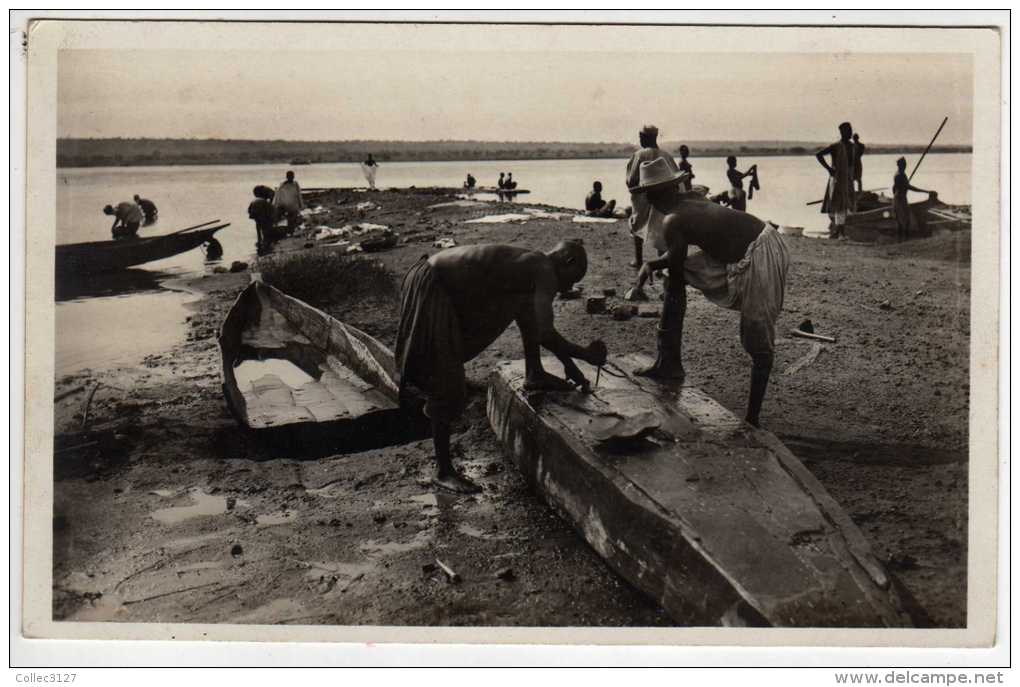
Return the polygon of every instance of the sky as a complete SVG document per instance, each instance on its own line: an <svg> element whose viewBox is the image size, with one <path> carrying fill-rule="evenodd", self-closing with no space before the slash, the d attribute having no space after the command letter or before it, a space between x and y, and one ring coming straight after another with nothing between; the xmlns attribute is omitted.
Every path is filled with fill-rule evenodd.
<svg viewBox="0 0 1020 687"><path fill-rule="evenodd" d="M308 50L74 50L61 50L58 59L58 137L118 137L283 139L298 140L439 140L633 142L642 123L658 124L662 140L805 141L836 140L838 123L849 119L864 140L879 143L926 144L945 115L951 119L938 142L945 144L972 143L973 59L966 53L863 54L859 53L685 53L604 51Z"/></svg>

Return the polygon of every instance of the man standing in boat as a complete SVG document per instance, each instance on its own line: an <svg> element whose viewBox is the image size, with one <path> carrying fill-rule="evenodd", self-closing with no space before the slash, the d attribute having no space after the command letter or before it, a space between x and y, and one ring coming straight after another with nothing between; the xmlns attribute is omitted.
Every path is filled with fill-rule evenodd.
<svg viewBox="0 0 1020 687"><path fill-rule="evenodd" d="M631 203L633 210L629 220L634 244L634 259L629 265L639 269L643 260L643 245L649 234L658 231L661 218L656 215L648 203L644 195L640 193L632 194ZM628 162L626 170L626 182L629 189L638 185L639 168L642 163L660 159L666 160L666 164L675 172L679 169L672 156L657 147L658 128L653 125L644 125L639 133L640 149L634 153Z"/></svg>
<svg viewBox="0 0 1020 687"><path fill-rule="evenodd" d="M114 239L130 238L136 236L143 219L143 213L140 207L132 202L121 202L115 208L111 205L104 206L103 214L114 216L115 220L111 228L111 234Z"/></svg>
<svg viewBox="0 0 1020 687"><path fill-rule="evenodd" d="M935 197L935 193L911 185L908 177L905 172L907 163L904 157L900 157L897 161L897 172L894 177L893 186L893 195L894 199L893 206L894 213L897 224L897 241L903 241L909 238L910 232L914 225L914 219L907 195L908 191L912 191L928 194L930 198Z"/></svg>
<svg viewBox="0 0 1020 687"><path fill-rule="evenodd" d="M830 238L845 238L845 226L848 214L851 210L853 201L853 188L852 181L855 153L851 138L853 131L850 122L844 122L839 125L840 140L817 153L816 158L829 174L829 178L820 212L830 215ZM826 156L831 157L831 164L826 161Z"/></svg>
<svg viewBox="0 0 1020 687"><path fill-rule="evenodd" d="M659 258L646 262L639 272L636 289L640 290L646 281L654 278L654 271L668 268L669 275L665 280L665 297L658 332L658 357L651 367L636 371L640 375L680 382L685 376L682 360L682 337L686 303L686 284L695 287L717 306L740 311L740 342L752 360L751 382L746 421L755 426L759 425L760 413L774 358L775 323L782 308L789 261L788 251L775 226L749 214L681 194L678 187L684 173L674 170L661 159L641 164L638 184L630 190L635 194L644 195L650 206L663 217L662 242L654 247L662 253ZM692 244L702 251L688 258L688 248Z"/></svg>
<svg viewBox="0 0 1020 687"><path fill-rule="evenodd" d="M416 398L425 397L425 414L430 418L436 455L435 486L462 493L476 492L479 488L453 468L449 447L451 423L464 409L466 398L464 363L476 357L514 321L520 330L525 356L527 390L571 390L572 384L542 369L540 347L553 352L563 365L567 379L586 390L590 384L573 361L574 357L595 365L604 364L608 353L604 342L594 341L584 348L567 340L555 330L552 302L557 294L569 289L587 273L587 253L578 242L562 242L545 254L518 246L487 244L454 247L421 259L410 268L402 281L400 319L395 354L400 376L400 398L402 407L414 407Z"/></svg>
<svg viewBox="0 0 1020 687"><path fill-rule="evenodd" d="M301 222L300 213L304 206L300 186L296 181L294 172L287 170L286 178L276 191L273 200L273 204L280 215L287 217L287 233L291 235Z"/></svg>

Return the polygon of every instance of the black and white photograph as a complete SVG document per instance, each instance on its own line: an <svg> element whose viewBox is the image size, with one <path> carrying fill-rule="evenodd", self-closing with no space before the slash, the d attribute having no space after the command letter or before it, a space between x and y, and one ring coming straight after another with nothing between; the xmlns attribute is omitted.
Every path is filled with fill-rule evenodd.
<svg viewBox="0 0 1020 687"><path fill-rule="evenodd" d="M995 635L1000 201L999 32L981 27L732 26L375 22L159 22L39 20L27 32L26 398L24 632L33 637L245 639L482 640L548 629L557 643L597 642L684 643L687 629L709 630L713 643L851 643L895 641L913 645L986 646Z"/></svg>

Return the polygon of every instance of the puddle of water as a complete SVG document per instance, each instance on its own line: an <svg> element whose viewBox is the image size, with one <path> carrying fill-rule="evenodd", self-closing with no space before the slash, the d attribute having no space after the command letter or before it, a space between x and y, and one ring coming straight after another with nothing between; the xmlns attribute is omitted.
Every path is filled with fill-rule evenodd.
<svg viewBox="0 0 1020 687"><path fill-rule="evenodd" d="M466 523L462 523L457 528L459 532L468 536L475 538L487 540L499 541L509 539L508 535L502 534L498 534L490 532L486 532L478 528Z"/></svg>
<svg viewBox="0 0 1020 687"><path fill-rule="evenodd" d="M214 532L207 534L181 538L170 541L163 545L163 548L176 551L193 548L197 545L212 541L223 537L223 532Z"/></svg>
<svg viewBox="0 0 1020 687"><path fill-rule="evenodd" d="M258 624L278 623L290 617L306 615L305 607L298 601L288 598L278 598L247 613L232 619L228 622L243 624L251 623Z"/></svg>
<svg viewBox="0 0 1020 687"><path fill-rule="evenodd" d="M401 542L369 540L359 545L359 549L368 556L385 556L397 554L422 548L428 544L430 537L428 531L421 531L411 541Z"/></svg>
<svg viewBox="0 0 1020 687"><path fill-rule="evenodd" d="M289 523L297 520L297 514L290 511L267 514L257 516L256 521L257 526L262 527L275 526Z"/></svg>
<svg viewBox="0 0 1020 687"><path fill-rule="evenodd" d="M243 390L250 389L253 382L267 375L277 376L284 384L293 389L298 389L315 379L288 360L272 358L263 360L244 360L233 369L239 388Z"/></svg>
<svg viewBox="0 0 1020 687"><path fill-rule="evenodd" d="M427 493L409 497L410 501L422 504L423 508L438 508L438 500L435 494L431 493Z"/></svg>
<svg viewBox="0 0 1020 687"><path fill-rule="evenodd" d="M175 525L193 518L208 516L219 515L227 512L227 498L223 496L206 494L200 490L190 490L189 495L193 502L193 505L164 508L151 513L151 517L164 524Z"/></svg>

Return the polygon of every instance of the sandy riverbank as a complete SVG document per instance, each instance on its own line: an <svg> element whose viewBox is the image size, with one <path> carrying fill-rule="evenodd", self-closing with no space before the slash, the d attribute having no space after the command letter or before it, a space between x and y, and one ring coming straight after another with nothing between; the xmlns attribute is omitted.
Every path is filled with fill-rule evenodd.
<svg viewBox="0 0 1020 687"><path fill-rule="evenodd" d="M314 460L272 454L249 439L227 412L220 390L216 329L248 274L224 274L192 279L188 285L204 294L192 307L186 342L133 368L58 379L57 393L94 379L103 383L89 407L90 427L100 445L59 453L55 459L54 613L57 618L147 621L375 624L668 625L673 621L617 578L585 544L530 491L494 438L485 419L484 380L496 360L523 355L514 326L468 367L471 401L453 439L462 464L486 489L476 498L437 497L423 483L431 466L430 441ZM968 350L970 269L967 232L891 246L864 245L789 237L793 262L780 333L810 317L818 332L838 337L813 363L789 376L784 371L812 348L808 341L782 336L762 421L805 462L870 539L937 626L959 626L966 620ZM621 295L633 279L627 224L575 224L569 216L510 224L463 224L465 220L511 209L507 206L427 207L454 199L448 191L423 189L413 192L330 192L311 203L324 207L308 224L338 227L356 220L388 225L401 234L400 246L376 255L398 276L441 236L461 242L507 242L546 250L563 238L582 238L590 254L585 292L615 287ZM691 293L684 341L687 370L701 388L737 414L743 414L750 364L737 338L737 316ZM654 350L654 319L621 321L585 314L583 299L555 302L557 328L579 343L601 337L614 353ZM389 295L331 312L392 346L398 307ZM57 402L58 447L78 444L82 392ZM457 586L421 570L439 556L465 579ZM334 250L304 236L277 244L276 251ZM359 215L354 206L366 199L382 207ZM505 567L514 571L511 582L494 576Z"/></svg>

